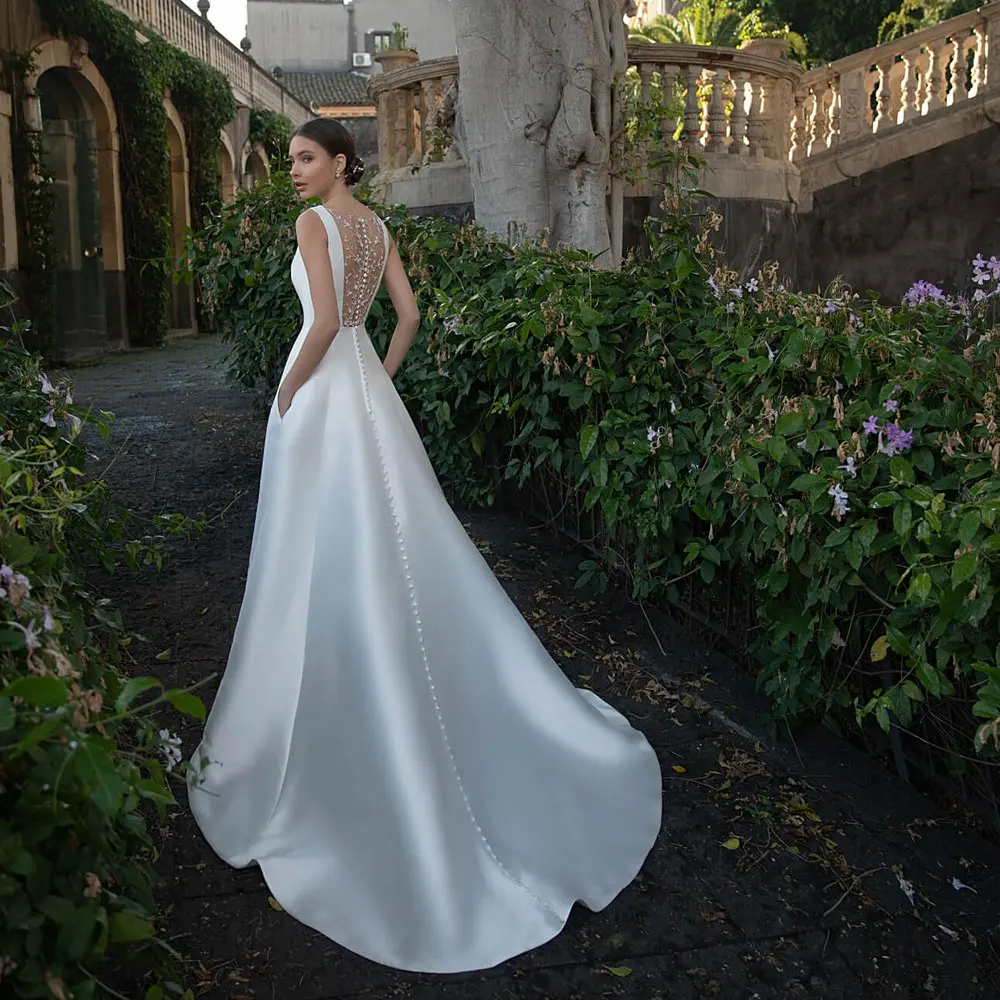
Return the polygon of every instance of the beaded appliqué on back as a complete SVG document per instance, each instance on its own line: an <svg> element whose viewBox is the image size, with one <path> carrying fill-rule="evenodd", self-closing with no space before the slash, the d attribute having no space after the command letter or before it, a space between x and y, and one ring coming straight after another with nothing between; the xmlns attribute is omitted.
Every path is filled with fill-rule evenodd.
<svg viewBox="0 0 1000 1000"><path fill-rule="evenodd" d="M382 223L373 215L350 215L331 213L337 224L342 243L344 263L344 289L341 307L341 322L344 327L355 328L363 325L372 302L378 290L385 260L386 249Z"/></svg>

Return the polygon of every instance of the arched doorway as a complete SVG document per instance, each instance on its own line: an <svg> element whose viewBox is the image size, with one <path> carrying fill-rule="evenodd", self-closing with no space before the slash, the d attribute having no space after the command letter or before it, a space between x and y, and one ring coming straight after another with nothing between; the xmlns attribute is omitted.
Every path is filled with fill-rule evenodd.
<svg viewBox="0 0 1000 1000"><path fill-rule="evenodd" d="M164 106L167 113L170 166L169 207L172 257L170 262L175 266L185 253L185 241L191 218L189 196L189 168L183 124L169 97L164 97ZM171 284L169 326L172 331L194 332L196 328L193 288L188 282L172 280Z"/></svg>
<svg viewBox="0 0 1000 1000"><path fill-rule="evenodd" d="M105 348L108 339L106 299L104 280L100 192L98 176L96 122L72 70L57 66L41 75L36 89L41 114L44 165L52 176L55 205L53 224L57 257L56 271L58 322L61 336L58 348L68 356Z"/></svg>
<svg viewBox="0 0 1000 1000"><path fill-rule="evenodd" d="M117 118L109 89L86 53L85 44L72 45L63 39L48 39L36 49L35 70L26 82L28 92L37 96L34 126L41 131L44 162L53 179L55 206L53 225L58 256L55 264L56 278L58 338L56 352L68 357L95 352L125 340L124 250L119 183Z"/></svg>
<svg viewBox="0 0 1000 1000"><path fill-rule="evenodd" d="M222 197L224 202L229 202L235 197L237 181L235 167L235 158L232 145L224 130L220 135L220 144L218 153L220 182Z"/></svg>
<svg viewBox="0 0 1000 1000"><path fill-rule="evenodd" d="M245 154L244 169L245 186L250 189L269 178L270 170L266 154L263 148L259 144L250 148Z"/></svg>

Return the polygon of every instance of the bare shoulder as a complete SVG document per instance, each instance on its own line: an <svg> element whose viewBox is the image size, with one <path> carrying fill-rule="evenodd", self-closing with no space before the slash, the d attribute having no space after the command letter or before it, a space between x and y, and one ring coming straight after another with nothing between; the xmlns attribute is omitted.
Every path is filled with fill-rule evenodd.
<svg viewBox="0 0 1000 1000"><path fill-rule="evenodd" d="M295 226L296 234L300 243L304 240L312 242L326 239L326 230L322 220L313 208L307 208L298 215Z"/></svg>

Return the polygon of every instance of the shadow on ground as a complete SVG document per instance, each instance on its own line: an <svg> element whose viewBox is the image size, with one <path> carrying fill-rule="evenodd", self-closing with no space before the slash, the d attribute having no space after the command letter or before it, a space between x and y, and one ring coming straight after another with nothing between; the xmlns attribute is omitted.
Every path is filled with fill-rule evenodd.
<svg viewBox="0 0 1000 1000"><path fill-rule="evenodd" d="M353 955L272 908L258 870L233 871L211 854L182 803L159 832L164 936L191 959L191 984L207 998L297 1000L406 997L413 1000L630 997L652 1000L699 998L878 998L995 997L1000 995L1000 852L852 749L815 733L797 747L802 759L755 736L760 706L745 680L729 663L661 614L647 619L623 594L588 595L574 589L578 556L542 532L495 512L469 512L462 518L509 593L575 683L592 688L626 714L658 750L664 773L663 831L640 877L599 915L578 907L555 941L487 972L456 977L398 973ZM109 442L93 441L95 472L105 466L116 497L144 516L167 511L226 515L204 535L174 546L162 573L99 581L142 641L130 646L136 672L156 674L169 685L189 685L223 670L242 594L251 535L263 430L247 395L225 381L218 341L202 339L76 371L77 399L118 415ZM172 718L189 750L197 743L197 727ZM743 731L707 709L706 700L743 725Z"/></svg>

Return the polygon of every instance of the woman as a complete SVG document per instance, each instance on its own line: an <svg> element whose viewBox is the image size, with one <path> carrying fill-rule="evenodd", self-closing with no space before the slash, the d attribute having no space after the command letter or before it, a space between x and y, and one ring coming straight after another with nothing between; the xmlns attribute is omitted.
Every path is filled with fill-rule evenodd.
<svg viewBox="0 0 1000 1000"><path fill-rule="evenodd" d="M190 802L200 827L216 852L234 867L258 863L273 895L291 915L359 954L402 970L447 973L487 968L555 937L577 899L599 911L635 877L660 829L661 774L655 754L641 734L593 693L572 687L507 597L448 505L392 380L420 325L418 310L395 244L382 222L349 193L363 169L348 131L331 120L314 120L298 129L290 143L291 175L301 196L322 202L299 216L292 276L305 315L268 419L258 509L244 599L227 668L193 762ZM363 327L371 301L384 280L399 320L384 362L380 362Z"/></svg>

